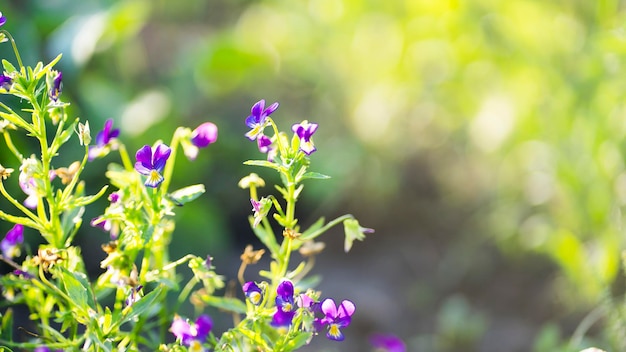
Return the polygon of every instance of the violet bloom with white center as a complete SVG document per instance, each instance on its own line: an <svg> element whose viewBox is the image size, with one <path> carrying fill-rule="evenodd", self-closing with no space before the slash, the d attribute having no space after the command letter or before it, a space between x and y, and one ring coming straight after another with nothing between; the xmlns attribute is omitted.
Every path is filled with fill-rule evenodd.
<svg viewBox="0 0 626 352"><path fill-rule="evenodd" d="M261 100L255 103L251 109L251 115L248 116L245 121L246 125L252 129L244 135L252 141L258 138L258 137L268 125L267 117L273 113L279 106L278 101L265 108L265 100Z"/></svg>
<svg viewBox="0 0 626 352"><path fill-rule="evenodd" d="M52 85L50 89L49 94L50 99L56 102L58 99L62 89L62 72L58 71L54 76L52 80Z"/></svg>
<svg viewBox="0 0 626 352"><path fill-rule="evenodd" d="M103 219L102 215L94 218L90 221L90 225L93 227L97 227L105 231L106 232L110 232L112 228L112 224L110 220L106 219Z"/></svg>
<svg viewBox="0 0 626 352"><path fill-rule="evenodd" d="M97 145L89 147L88 160L91 161L97 158L102 157L108 154L109 148L113 139L119 136L120 130L118 129L112 129L113 121L112 119L107 119L105 123L102 131L98 132L95 141Z"/></svg>
<svg viewBox="0 0 626 352"><path fill-rule="evenodd" d="M187 320L185 320L178 316L175 317L170 328L170 330L182 344L189 347L190 346L203 343L211 330L213 324L211 318L207 315L200 315L195 322L190 324Z"/></svg>
<svg viewBox="0 0 626 352"><path fill-rule="evenodd" d="M11 88L13 81L12 77L8 75L3 74L1 75L0 76L0 88L2 88L6 90L7 91L9 91Z"/></svg>
<svg viewBox="0 0 626 352"><path fill-rule="evenodd" d="M314 123L309 123L306 119L299 124L294 124L292 127L292 131L297 135L300 140L300 150L304 152L307 155L309 155L316 151L316 147L315 147L311 138L318 128L318 124Z"/></svg>
<svg viewBox="0 0 626 352"><path fill-rule="evenodd" d="M327 338L337 341L344 341L344 336L340 329L349 326L351 321L351 317L355 311L355 307L354 303L348 300L343 300L338 308L332 299L328 298L321 303L321 310L325 317L321 319L321 323L328 326Z"/></svg>
<svg viewBox="0 0 626 352"><path fill-rule="evenodd" d="M37 187L35 179L32 177L25 180L23 182L20 178L19 185L22 190L27 196L23 203L27 208L31 209L35 209L38 205L39 197L37 191Z"/></svg>
<svg viewBox="0 0 626 352"><path fill-rule="evenodd" d="M262 302L263 298L262 290L255 282L251 281L250 282L246 282L242 287L244 293L251 303L257 306Z"/></svg>
<svg viewBox="0 0 626 352"><path fill-rule="evenodd" d="M296 306L294 300L294 288L292 283L288 280L284 280L277 286L277 295L275 301L275 303L277 310L272 319L271 325L276 327L287 326L291 324L296 312Z"/></svg>
<svg viewBox="0 0 626 352"><path fill-rule="evenodd" d="M145 183L146 186L156 188L164 179L161 174L171 153L171 149L165 144L159 144L154 150L150 146L146 145L137 151L136 158L135 170L141 174L147 176Z"/></svg>
<svg viewBox="0 0 626 352"><path fill-rule="evenodd" d="M7 20L5 16L4 16L1 11L0 14L0 27L4 25L5 24Z"/></svg>
<svg viewBox="0 0 626 352"><path fill-rule="evenodd" d="M393 335L389 334L373 334L369 340L370 344L378 351L383 352L406 352L406 346L404 342L399 338Z"/></svg>
<svg viewBox="0 0 626 352"><path fill-rule="evenodd" d="M258 136L257 141L258 147L260 152L262 153L266 153L267 155L267 160L271 162L273 162L277 154L277 149L274 144L270 138L262 134Z"/></svg>
<svg viewBox="0 0 626 352"><path fill-rule="evenodd" d="M19 224L15 224L12 229L8 231L4 238L0 242L0 248L2 251L2 255L10 259L17 256L20 254L20 250L19 246L23 243L24 239L23 232L23 225Z"/></svg>

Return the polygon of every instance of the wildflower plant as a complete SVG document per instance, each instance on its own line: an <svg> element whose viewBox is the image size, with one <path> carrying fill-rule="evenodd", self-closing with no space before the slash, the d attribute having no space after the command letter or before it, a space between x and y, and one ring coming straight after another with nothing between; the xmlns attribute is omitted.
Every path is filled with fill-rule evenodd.
<svg viewBox="0 0 626 352"><path fill-rule="evenodd" d="M143 146L132 155L127 150L113 119L107 120L92 140L90 123L69 117L63 93L63 74L54 68L61 55L47 64L39 63L32 67L23 65L13 37L5 30L0 30L0 42L9 42L15 53L17 66L3 58L0 80L0 94L21 99L20 109L0 100L0 130L10 156L0 161L0 193L11 205L10 209L0 209L0 219L11 228L0 242L0 260L12 267L12 271L0 278L5 303L0 318L0 345L8 349L114 351L160 350L165 351L293 351L306 344L318 333L340 342L356 308L351 300L334 301L314 289L315 280L307 277L315 257L325 246L316 239L331 227L343 223L346 235L345 250L371 230L362 227L352 215L345 215L328 222L322 218L304 229L296 217L296 204L308 179L326 179L325 175L310 170L310 157L317 149L312 139L319 125L305 121L292 125L291 136L281 131L270 116L278 109L278 102L265 107L263 99L256 103L242 125L251 128L244 136L256 143L264 157L244 163L279 173L281 184L275 186L280 196L258 194L265 181L254 172L241 179L238 186L249 190L251 206L250 226L265 248L245 247L237 279L241 289L238 295L223 296L218 293L225 287L224 278L216 273L211 256L201 257L189 254L177 259L170 259L168 248L173 239L176 209L200 197L206 191L203 184L192 185L175 190L169 189L179 150L192 162L206 148L217 141L218 127L208 121L194 129L178 127L168 142L157 140ZM90 220L88 229L103 235L102 249L106 254L96 278L92 279L86 271L83 250L74 243L86 209L101 197L109 201L102 214ZM86 194L82 173L86 167L99 167L107 154L116 154L118 161L109 163L106 174L109 183L94 194ZM234 327L222 332L213 332L213 319L206 312L210 306L232 314ZM20 304L28 308L32 325L21 327L27 333L15 337L12 306ZM258 272L259 281L246 280L246 267L257 263L266 252L271 258L269 268ZM19 149L13 138L31 138L37 142L38 150ZM61 164L59 156L71 150L80 152L83 157L67 165ZM196 307L196 317L179 316L180 306L188 300ZM192 274L191 280L183 284L179 275L185 265ZM291 263L295 250L304 258L299 264ZM42 243L32 250L24 242ZM0 14L0 27L7 19Z"/></svg>

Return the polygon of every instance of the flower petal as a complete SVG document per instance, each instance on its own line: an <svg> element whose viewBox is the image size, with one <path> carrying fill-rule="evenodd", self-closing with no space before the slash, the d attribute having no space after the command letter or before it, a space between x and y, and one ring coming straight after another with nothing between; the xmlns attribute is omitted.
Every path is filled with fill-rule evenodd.
<svg viewBox="0 0 626 352"><path fill-rule="evenodd" d="M337 315L337 309L335 303L331 298L327 298L322 302L321 307L322 312L328 317L334 319Z"/></svg>
<svg viewBox="0 0 626 352"><path fill-rule="evenodd" d="M159 172L162 172L166 162L171 154L171 150L167 145L163 144L159 144L156 148L154 153L153 160L153 168Z"/></svg>
<svg viewBox="0 0 626 352"><path fill-rule="evenodd" d="M152 162L152 148L148 145L144 145L143 147L138 150L135 157L136 157L137 162L142 164L145 168L150 169L153 167ZM137 163L135 167L137 170Z"/></svg>

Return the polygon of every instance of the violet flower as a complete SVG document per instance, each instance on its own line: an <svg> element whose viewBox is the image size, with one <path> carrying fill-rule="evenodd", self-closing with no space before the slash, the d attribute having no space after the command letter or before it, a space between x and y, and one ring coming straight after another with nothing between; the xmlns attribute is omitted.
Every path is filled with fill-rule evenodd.
<svg viewBox="0 0 626 352"><path fill-rule="evenodd" d="M251 115L248 116L245 121L246 125L252 129L244 135L252 141L258 138L258 137L268 125L267 117L273 113L279 106L278 101L265 108L265 100L262 99L253 105L251 109Z"/></svg>
<svg viewBox="0 0 626 352"><path fill-rule="evenodd" d="M170 330L182 344L189 347L190 346L200 344L205 341L212 328L213 323L211 319L208 315L200 315L195 322L190 324L187 320L185 320L178 316L175 317L170 328Z"/></svg>
<svg viewBox="0 0 626 352"><path fill-rule="evenodd" d="M292 131L297 135L300 140L300 150L302 151L307 155L309 155L316 151L316 147L315 147L311 138L318 128L318 124L314 123L309 123L306 119L299 124L294 124L292 127Z"/></svg>
<svg viewBox="0 0 626 352"><path fill-rule="evenodd" d="M10 259L14 257L19 256L20 252L19 246L23 243L24 239L23 232L23 225L19 224L15 224L12 229L7 232L5 236L0 242L0 248L2 251L3 256Z"/></svg>
<svg viewBox="0 0 626 352"><path fill-rule="evenodd" d="M53 74L52 80L50 84L51 86L49 92L49 96L51 100L55 102L57 101L62 90L62 72L58 71L57 70L55 75L55 71L52 71L52 76Z"/></svg>
<svg viewBox="0 0 626 352"><path fill-rule="evenodd" d="M0 14L0 27L4 25L5 24L7 20L5 16L4 16L1 11Z"/></svg>
<svg viewBox="0 0 626 352"><path fill-rule="evenodd" d="M193 145L199 148L204 148L213 143L216 142L218 135L218 130L216 125L210 122L205 122L197 127L192 133L191 137L191 141Z"/></svg>
<svg viewBox="0 0 626 352"><path fill-rule="evenodd" d="M0 77L0 88L2 88L8 91L10 90L13 82L13 80L11 76L5 74L1 74Z"/></svg>
<svg viewBox="0 0 626 352"><path fill-rule="evenodd" d="M200 148L204 148L216 142L218 137L218 129L216 125L210 122L205 122L192 131L186 128L184 129L185 135L181 142L185 156L192 161L196 159Z"/></svg>
<svg viewBox="0 0 626 352"><path fill-rule="evenodd" d="M35 179L32 177L24 180L20 176L19 185L22 190L28 197L23 201L24 206L30 209L36 209L39 201L39 196L37 190L37 185Z"/></svg>
<svg viewBox="0 0 626 352"><path fill-rule="evenodd" d="M406 352L406 345L401 339L394 335L388 334L373 334L369 340L370 344L378 351L385 352Z"/></svg>
<svg viewBox="0 0 626 352"><path fill-rule="evenodd" d="M60 349L52 350L48 347L46 346L38 346L32 351L35 352L61 352L64 351Z"/></svg>
<svg viewBox="0 0 626 352"><path fill-rule="evenodd" d="M261 303L263 299L263 295L262 290L255 282L251 281L245 283L242 287L244 293L251 303L257 306Z"/></svg>
<svg viewBox="0 0 626 352"><path fill-rule="evenodd" d="M135 170L141 174L147 176L145 183L146 186L156 188L164 179L161 174L168 159L171 153L171 149L165 144L159 144L154 150L150 146L146 145L137 151L136 158Z"/></svg>
<svg viewBox="0 0 626 352"><path fill-rule="evenodd" d="M291 324L295 314L296 306L294 300L294 288L292 282L284 279L277 287L277 297L276 295L275 303L277 310L272 319L271 325L276 327L287 326Z"/></svg>
<svg viewBox="0 0 626 352"><path fill-rule="evenodd" d="M101 229L105 231L106 232L110 232L112 228L112 224L111 220L105 219L101 216L100 216L93 218L90 222L91 227L96 227Z"/></svg>
<svg viewBox="0 0 626 352"><path fill-rule="evenodd" d="M251 198L250 200L253 207L253 219L254 217L253 227L256 227L268 214L272 204L270 199L266 198L261 198L259 202Z"/></svg>
<svg viewBox="0 0 626 352"><path fill-rule="evenodd" d="M262 134L260 134L257 139L257 141L258 147L260 152L268 154L267 155L267 160L271 162L273 162L277 154L277 149L274 144L270 138Z"/></svg>
<svg viewBox="0 0 626 352"><path fill-rule="evenodd" d="M343 300L338 308L335 303L332 299L328 298L321 303L321 311L326 316L320 320L323 325L328 325L328 332L326 336L331 340L340 341L344 340L344 336L340 329L349 326L351 321L351 317L355 311L355 307L354 303L348 300Z"/></svg>
<svg viewBox="0 0 626 352"><path fill-rule="evenodd" d="M119 136L120 130L118 129L112 129L113 121L112 119L107 119L105 123L102 131L98 132L95 141L97 145L89 147L88 160L91 161L97 158L102 157L108 154L110 145L114 139Z"/></svg>
<svg viewBox="0 0 626 352"><path fill-rule="evenodd" d="M25 279L29 279L29 280L34 278L33 274L32 276L28 271L25 271L20 269L16 269L12 271L12 274L21 277Z"/></svg>
<svg viewBox="0 0 626 352"><path fill-rule="evenodd" d="M141 298L140 291L143 287L143 285L138 285L130 288L130 291L126 300L125 299L125 303L126 307L131 306Z"/></svg>

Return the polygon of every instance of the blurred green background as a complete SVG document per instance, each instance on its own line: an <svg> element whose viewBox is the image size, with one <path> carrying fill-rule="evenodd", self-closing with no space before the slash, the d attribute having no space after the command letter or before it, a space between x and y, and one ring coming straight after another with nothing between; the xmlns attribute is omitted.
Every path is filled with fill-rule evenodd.
<svg viewBox="0 0 626 352"><path fill-rule="evenodd" d="M336 299L353 298L358 311L342 345L317 338L308 351L364 351L371 332L392 332L406 339L410 351L577 351L592 344L612 350L625 350L621 253L623 246L622 211L626 202L625 142L626 126L626 3L615 0L584 1L408 0L383 1L331 0L151 0L8 0L0 8L8 20L5 27L16 37L25 64L48 60L63 51L64 99L72 102L72 114L89 120L94 132L108 118L113 118L130 150L162 138L167 141L177 125L192 127L209 120L219 125L219 140L192 163L180 159L173 186L202 182L208 187L206 197L179 210L173 253L213 254L218 270L234 278L240 252L247 243L255 243L246 221L250 208L246 192L237 188L237 180L253 170L271 182L277 175L241 165L244 160L259 157L255 144L246 141L244 120L252 104L260 99L282 103L274 118L283 130L304 119L319 123L312 160L314 170L334 177L328 181L309 181L297 214L305 225L320 217L350 212L377 232L345 255L340 228L322 238L331 244L315 270L324 277L319 289ZM87 170L88 188L96 191L105 181L103 171L111 156ZM84 225L82 242L106 242L106 235ZM79 156L69 149L58 158L64 167ZM0 57L14 58L8 45L1 45ZM89 210L87 219L105 208ZM92 267L97 271L100 258L93 258Z"/></svg>

